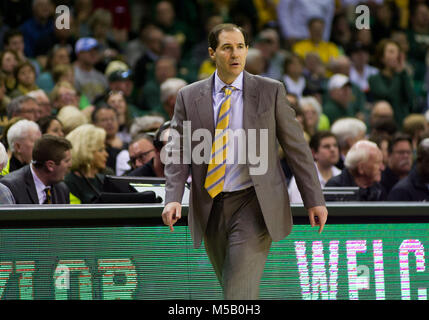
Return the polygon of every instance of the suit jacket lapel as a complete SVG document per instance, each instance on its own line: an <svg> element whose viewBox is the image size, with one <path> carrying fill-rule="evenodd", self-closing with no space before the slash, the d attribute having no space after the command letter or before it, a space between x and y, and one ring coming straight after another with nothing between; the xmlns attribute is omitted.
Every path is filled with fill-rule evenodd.
<svg viewBox="0 0 429 320"><path fill-rule="evenodd" d="M214 79L214 72L213 75L204 81L200 89L200 95L195 100L195 104L198 116L202 126L203 127L210 130L213 137L213 135L215 130L214 125L214 120L213 99L212 94Z"/></svg>
<svg viewBox="0 0 429 320"><path fill-rule="evenodd" d="M254 76L245 71L244 70L243 85L243 125L244 129L255 128L255 119L257 118L258 110L259 90L258 90L256 81Z"/></svg>
<svg viewBox="0 0 429 320"><path fill-rule="evenodd" d="M32 175L31 170L29 166L27 166L26 169L25 176L25 180L27 192L28 193L31 200L33 204L39 204L39 201L35 185L34 180Z"/></svg>

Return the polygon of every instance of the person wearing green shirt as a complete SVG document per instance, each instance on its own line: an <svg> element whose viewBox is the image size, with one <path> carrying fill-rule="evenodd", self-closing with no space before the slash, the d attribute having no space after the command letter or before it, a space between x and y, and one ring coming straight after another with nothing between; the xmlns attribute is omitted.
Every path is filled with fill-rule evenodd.
<svg viewBox="0 0 429 320"><path fill-rule="evenodd" d="M352 105L353 101L353 95L349 78L345 75L341 74L334 74L329 80L327 87L328 91L324 98L323 105L323 113L328 117L330 124L334 123L337 119L345 117L355 117L357 112L354 110Z"/></svg>
<svg viewBox="0 0 429 320"><path fill-rule="evenodd" d="M394 113L394 118L398 128L401 128L403 120L408 114L415 112L414 92L411 80L405 69L405 56L401 51L400 46L394 41L390 39L383 39L377 46L375 56L380 72L370 77L368 81L370 89L370 94L375 101L382 100L388 101L392 106Z"/></svg>

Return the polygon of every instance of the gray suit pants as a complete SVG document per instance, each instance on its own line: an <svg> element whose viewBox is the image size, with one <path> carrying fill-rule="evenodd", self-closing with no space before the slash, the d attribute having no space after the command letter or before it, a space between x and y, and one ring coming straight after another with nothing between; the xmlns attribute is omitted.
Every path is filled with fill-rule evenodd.
<svg viewBox="0 0 429 320"><path fill-rule="evenodd" d="M213 266L224 293L224 299L259 299L259 285L272 240L267 230L262 213L254 188L253 187L240 191L220 194L215 198L204 238L205 247L209 258Z"/></svg>

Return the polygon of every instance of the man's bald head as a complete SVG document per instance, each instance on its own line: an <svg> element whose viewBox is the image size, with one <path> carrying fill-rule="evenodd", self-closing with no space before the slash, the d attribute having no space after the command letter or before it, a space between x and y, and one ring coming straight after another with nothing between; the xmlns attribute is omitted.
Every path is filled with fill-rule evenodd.
<svg viewBox="0 0 429 320"><path fill-rule="evenodd" d="M392 117L393 119L393 110L391 104L388 102L383 100L375 103L372 109L371 113L371 117L375 116L376 117L390 117L388 118Z"/></svg>

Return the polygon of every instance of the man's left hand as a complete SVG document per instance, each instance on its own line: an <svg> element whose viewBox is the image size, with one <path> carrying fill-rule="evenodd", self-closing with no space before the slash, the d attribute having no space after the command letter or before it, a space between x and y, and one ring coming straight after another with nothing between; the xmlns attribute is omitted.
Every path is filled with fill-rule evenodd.
<svg viewBox="0 0 429 320"><path fill-rule="evenodd" d="M308 209L308 212L311 226L313 227L318 225L319 227L319 234L322 232L328 216L328 212L326 206L316 206Z"/></svg>

